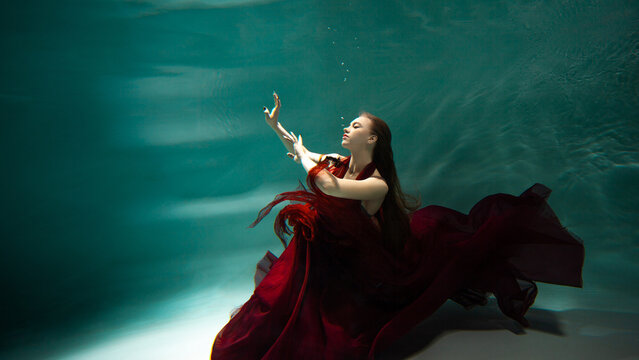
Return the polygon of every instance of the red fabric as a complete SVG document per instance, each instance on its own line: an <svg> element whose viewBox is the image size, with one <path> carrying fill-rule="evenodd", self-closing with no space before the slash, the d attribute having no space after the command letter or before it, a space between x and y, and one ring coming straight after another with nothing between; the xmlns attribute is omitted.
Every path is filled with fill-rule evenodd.
<svg viewBox="0 0 639 360"><path fill-rule="evenodd" d="M484 304L488 291L494 294L503 313L526 326L525 314L537 295L536 281L582 288L581 271L584 259L583 241L563 227L546 201L551 190L538 182L517 197L502 193L486 196L473 207L468 215L437 205L426 206L413 213L411 220L412 235L407 241L402 255L395 257L384 250L375 220L364 211L360 201L332 197L321 192L312 179L324 168L343 179L350 157L342 162L329 167L326 159L308 173L307 182L309 188L280 194L261 211L253 226L269 213L273 206L285 200L293 202L281 210L275 220L274 230L286 246L285 235L293 236L279 258L268 252L258 265L255 292L217 335L212 348L211 359L369 359L429 316L449 298L465 306ZM358 179L368 178L376 170L373 162L359 173ZM380 210L374 217L381 222L384 217Z"/></svg>

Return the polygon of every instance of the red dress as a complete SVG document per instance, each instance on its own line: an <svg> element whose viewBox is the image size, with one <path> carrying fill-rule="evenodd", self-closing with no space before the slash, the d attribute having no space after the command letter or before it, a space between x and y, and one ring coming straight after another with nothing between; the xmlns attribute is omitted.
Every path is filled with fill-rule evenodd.
<svg viewBox="0 0 639 360"><path fill-rule="evenodd" d="M255 292L216 336L211 354L213 360L240 359L374 359L374 355L428 317L449 298L467 307L486 303L486 293L494 293L501 311L524 326L528 325L524 315L537 296L536 281L582 288L581 271L584 259L583 241L563 227L545 200L552 191L538 182L517 197L501 193L487 196L473 206L468 215L437 205L426 206L411 214L411 235L402 254L393 257L381 244L381 233L376 223L384 221L382 209L373 216L366 213L359 200L342 199L323 194L312 180L329 162L325 160L309 172L307 182L309 188L280 194L260 212L254 226L278 203L287 200L292 202L280 211L275 220L275 232L285 245L284 235L293 235L279 259L269 252L258 264ZM342 163L328 168L335 176L343 178L349 161L348 156ZM376 168L372 162L359 173L358 180L368 178Z"/></svg>

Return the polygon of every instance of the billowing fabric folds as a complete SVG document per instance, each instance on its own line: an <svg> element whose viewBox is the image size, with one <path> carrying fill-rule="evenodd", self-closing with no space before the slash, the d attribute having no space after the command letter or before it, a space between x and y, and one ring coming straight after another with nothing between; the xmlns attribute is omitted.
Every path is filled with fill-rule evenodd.
<svg viewBox="0 0 639 360"><path fill-rule="evenodd" d="M494 294L502 312L525 326L529 325L524 316L538 294L535 281L581 288L584 249L582 240L564 228L546 201L552 190L537 182L518 196L500 193L487 196L474 205L467 215L442 206L430 205L411 213L411 233L401 254L393 255L383 249L381 232L375 223L383 223L383 209L371 216L364 211L359 200L342 199L323 194L313 180L323 168L343 179L350 157L340 162L325 160L309 172L307 179L308 191L302 186L297 190L280 194L259 213L253 227L279 203L287 200L291 202L278 213L274 223L275 232L286 247L279 258L268 251L257 267L254 293L215 337L210 359L311 359L374 359L376 354L427 318L449 298L468 308L485 304L488 293ZM358 176L358 180L368 178L376 168L372 161ZM286 235L292 235L287 244Z"/></svg>

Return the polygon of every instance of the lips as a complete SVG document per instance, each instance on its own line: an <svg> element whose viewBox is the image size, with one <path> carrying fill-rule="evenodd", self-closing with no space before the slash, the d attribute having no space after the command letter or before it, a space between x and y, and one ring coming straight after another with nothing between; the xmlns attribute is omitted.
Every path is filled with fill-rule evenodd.
<svg viewBox="0 0 639 360"><path fill-rule="evenodd" d="M348 136L347 135L343 135L343 139L348 138Z"/></svg>

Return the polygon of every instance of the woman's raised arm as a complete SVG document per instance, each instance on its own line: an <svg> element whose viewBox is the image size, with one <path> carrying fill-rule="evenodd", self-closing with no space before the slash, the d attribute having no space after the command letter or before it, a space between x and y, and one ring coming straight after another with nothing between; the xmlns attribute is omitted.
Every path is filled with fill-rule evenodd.
<svg viewBox="0 0 639 360"><path fill-rule="evenodd" d="M281 107L281 102L277 94L274 91L273 94L275 105L271 112L266 106L264 108L265 120L268 125L274 130L278 137L282 142L289 152L294 152L292 144L285 139L284 135L288 134L288 131L286 131L278 120L280 107Z"/></svg>
<svg viewBox="0 0 639 360"><path fill-rule="evenodd" d="M271 112L267 107L264 107L265 119L266 123L273 129L286 148L288 152L288 157L295 158L294 153L295 152L292 143L285 139L287 138L284 136L290 134L282 125L278 120L279 111L281 107L281 102L278 95L274 92L273 94L275 105ZM316 163L319 163L323 154L306 151L311 160ZM295 159L298 163L300 159Z"/></svg>

